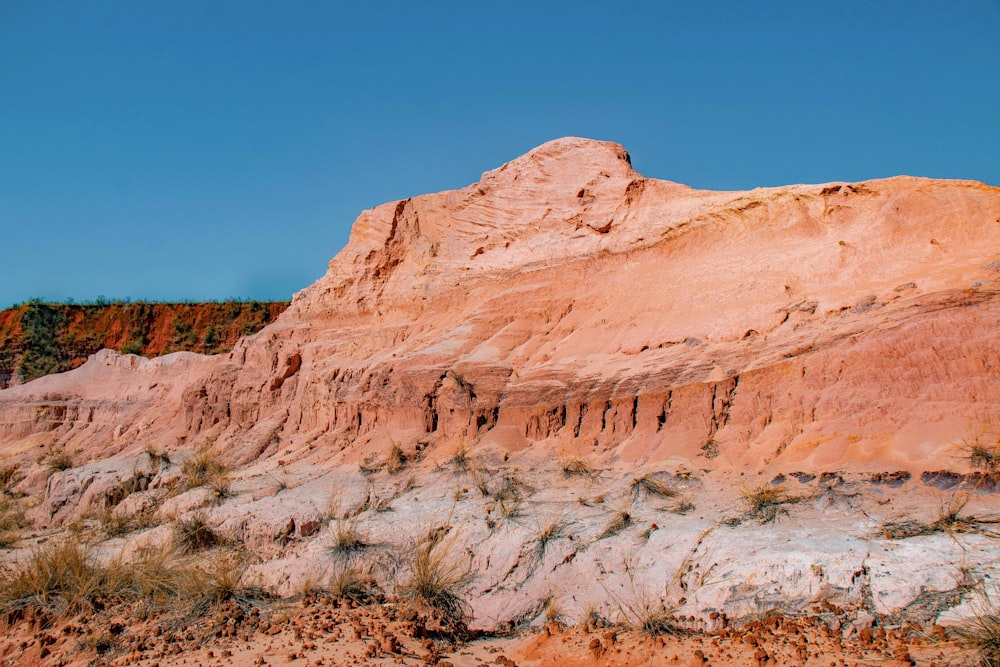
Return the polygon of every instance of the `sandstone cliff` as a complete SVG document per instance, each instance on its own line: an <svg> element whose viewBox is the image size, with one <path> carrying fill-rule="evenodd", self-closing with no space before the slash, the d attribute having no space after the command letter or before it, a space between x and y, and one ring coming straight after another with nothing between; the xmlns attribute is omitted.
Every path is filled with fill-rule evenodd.
<svg viewBox="0 0 1000 667"><path fill-rule="evenodd" d="M323 278L298 294L276 321L221 355L175 354L152 360L103 352L76 370L0 391L0 445L7 457L26 461L53 448L74 452L76 467L47 477L37 466L24 485L47 486L35 518L53 527L81 517L155 446L185 458L193 448L213 447L237 472L236 495L211 511L215 526L256 550L264 578L283 592L329 572L327 506L331 486L357 509L373 544L402 546L428 524L446 524L481 579L470 594L477 617L485 627L512 622L546 592L559 589L575 610L641 575L652 582L683 580L688 611L748 612L763 600L810 600L821 590L890 614L906 607L925 590L958 586L949 573L959 560L989 566L990 541L976 537L958 547L945 539L885 545L872 537L881 521L927 508L931 491L971 479L972 462L960 443L995 435L1000 385L1000 189L975 182L901 178L713 193L641 176L617 144L570 138L549 142L462 189L382 205L362 213ZM792 480L810 490L800 518L773 532L729 523L741 487ZM536 492L529 506L510 513L485 482L482 502L469 497L468 459L500 481L519 473ZM698 507L696 514L636 499L642 474L655 474ZM547 512L575 527L537 562L526 555ZM188 511L205 497L169 500L172 513ZM650 528L627 543L610 538L639 524ZM629 517L617 532L607 532L612 509ZM973 490L991 504L995 478ZM566 461L583 461L593 474L566 472ZM396 567L380 560L382 583L393 581ZM405 483L395 472L409 466L414 477Z"/></svg>
<svg viewBox="0 0 1000 667"><path fill-rule="evenodd" d="M331 455L359 458L390 445L450 447L484 442L513 452L544 441L546 449L646 461L676 457L698 467L722 454L728 466L865 467L873 460L918 470L941 467L949 444L991 419L998 400L996 331L1000 269L1000 191L982 184L902 177L861 183L763 189L737 193L705 192L637 175L620 145L569 139L550 143L490 173L468 188L379 206L360 215L348 244L317 283L300 293L275 325L241 342L188 390L174 427L190 439L210 425L223 425L222 439L238 439L261 420L274 420L293 451L305 442Z"/></svg>

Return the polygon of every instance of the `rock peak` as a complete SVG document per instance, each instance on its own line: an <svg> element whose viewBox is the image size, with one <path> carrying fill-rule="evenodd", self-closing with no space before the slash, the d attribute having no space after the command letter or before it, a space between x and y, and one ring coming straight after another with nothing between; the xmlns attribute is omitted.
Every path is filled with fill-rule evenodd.
<svg viewBox="0 0 1000 667"><path fill-rule="evenodd" d="M497 169L484 173L481 182L492 182L502 180L507 176L514 180L522 174L545 180L555 179L564 174L598 173L603 172L609 175L629 177L638 176L632 168L630 156L626 149L618 143L575 137L564 137L549 141L508 162Z"/></svg>
<svg viewBox="0 0 1000 667"><path fill-rule="evenodd" d="M620 144L613 142L577 137L561 137L544 143L528 152L524 156L543 156L548 157L565 156L572 159L592 155L596 157L606 156L611 159L624 162L631 167L631 159L626 149Z"/></svg>

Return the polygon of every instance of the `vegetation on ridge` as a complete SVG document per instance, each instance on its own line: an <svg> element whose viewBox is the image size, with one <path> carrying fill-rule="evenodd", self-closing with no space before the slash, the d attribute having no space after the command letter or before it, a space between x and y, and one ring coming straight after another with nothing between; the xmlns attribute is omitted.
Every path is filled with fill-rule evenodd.
<svg viewBox="0 0 1000 667"><path fill-rule="evenodd" d="M91 303L48 303L35 299L0 312L0 389L8 386L16 377L21 381L29 381L45 375L66 371L81 365L87 357L103 348L110 348L125 353L153 356L183 350L212 354L228 351L239 336L254 333L274 320L288 305L284 302L235 301L195 303L166 303L99 300Z"/></svg>

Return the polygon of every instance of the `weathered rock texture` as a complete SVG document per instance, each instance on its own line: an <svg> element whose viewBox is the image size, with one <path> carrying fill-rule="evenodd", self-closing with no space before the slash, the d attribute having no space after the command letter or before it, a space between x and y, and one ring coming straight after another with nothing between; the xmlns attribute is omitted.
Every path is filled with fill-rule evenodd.
<svg viewBox="0 0 1000 667"><path fill-rule="evenodd" d="M445 444L492 442L513 451L544 441L548 447L641 460L678 456L691 461L723 455L730 464L781 468L892 465L921 469L941 467L948 444L995 415L1000 394L997 297L1000 292L1000 190L978 183L901 177L855 184L784 187L733 193L704 192L638 175L620 145L562 138L490 172L469 188L382 205L360 215L347 247L332 261L326 276L300 294L273 326L238 343L229 356L204 360L180 403L153 408L174 411L171 429L188 438L220 425L223 439L237 439L264 419L280 423L282 439L307 441L334 454L346 442L356 458L370 441ZM0 419L23 435L26 425L9 415L52 391L45 384L2 397ZM77 394L108 393L117 404L121 393L88 383Z"/></svg>
<svg viewBox="0 0 1000 667"><path fill-rule="evenodd" d="M703 476L712 490L733 495L736 479L801 472L862 473L969 470L955 443L993 427L1000 400L1000 189L973 182L900 177L849 184L802 185L737 192L711 192L644 177L633 170L626 150L615 144L571 138L550 142L489 173L467 188L389 203L364 212L324 277L300 293L277 321L220 356L172 355L151 361L103 352L79 369L0 392L0 439L9 455L54 446L77 450L78 462L140 452L147 444L175 449L212 441L249 479L279 468L310 489L263 508L244 503L218 519L248 541L306 537L317 523L331 472L370 469L397 445L405 457L440 464L462 448L486 459L541 468L561 457L581 457L621 479L653 467L682 479ZM768 581L795 588L797 599L816 593L808 547L796 559L776 543L760 547ZM850 570L872 562L868 545L830 538L825 529L800 534L837 556L838 590L863 594ZM518 564L517 543L495 542L480 526L464 538L483 573ZM416 513L433 506L447 515L451 489L409 497ZM595 546L575 576L593 578L614 553ZM664 560L649 552L646 565L658 576L683 563L684 551ZM389 541L415 522L413 514L378 528ZM486 607L499 620L514 603L508 596ZM70 519L74 493L48 516ZM686 526L692 542L710 522ZM49 495L73 485L52 478ZM562 501L580 495L564 483ZM721 592L700 608L720 604ZM362 481L344 485L362 494Z"/></svg>

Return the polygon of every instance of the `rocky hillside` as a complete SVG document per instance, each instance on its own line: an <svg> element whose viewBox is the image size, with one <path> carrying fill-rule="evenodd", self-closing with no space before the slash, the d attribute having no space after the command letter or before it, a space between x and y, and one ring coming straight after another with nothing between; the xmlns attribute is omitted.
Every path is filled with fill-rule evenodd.
<svg viewBox="0 0 1000 667"><path fill-rule="evenodd" d="M182 352L148 360L104 350L78 369L0 391L0 454L18 467L17 491L30 497L33 530L100 529L100 516L144 519L117 529L105 548L129 556L175 541L179 523L193 518L247 554L252 580L283 596L352 573L384 593L407 590L428 560L451 567L450 613L489 630L537 626L550 617L640 625L646 612L718 629L732 619L811 611L838 639L883 624L929 626L970 613L972 583L997 577L995 517L1000 466L1000 189L975 182L906 177L725 192L704 191L638 174L618 144L570 138L545 144L464 188L385 204L361 213L348 244L275 321L216 357Z"/></svg>
<svg viewBox="0 0 1000 667"><path fill-rule="evenodd" d="M236 302L184 303L121 302L83 305L57 304L32 301L0 312L0 389L49 374L69 370L83 364L88 356L104 348L151 357L182 350L211 354L227 352L240 336L254 333L272 321L287 307L287 303Z"/></svg>

